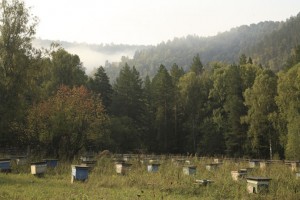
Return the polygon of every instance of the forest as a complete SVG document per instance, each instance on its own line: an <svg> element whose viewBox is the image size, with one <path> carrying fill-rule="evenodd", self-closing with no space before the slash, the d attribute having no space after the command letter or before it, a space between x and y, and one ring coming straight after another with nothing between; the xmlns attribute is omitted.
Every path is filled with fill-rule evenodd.
<svg viewBox="0 0 300 200"><path fill-rule="evenodd" d="M180 63L155 63L156 71L152 74L141 76L140 65L136 66L129 60L121 63L115 81L111 83L105 67L99 66L93 76L87 76L79 56L70 53L56 43L45 49L36 49L32 44L38 19L31 14L22 1L10 1L2 1L0 26L0 150L15 148L22 152L29 148L33 155L48 156L63 159L70 159L82 152L107 150L118 153L134 152L192 154L209 156L220 155L231 157L243 157L300 160L300 45L294 41L285 55L274 54L278 59L285 58L284 62L277 63L275 58L272 66L281 66L276 68L265 65L262 61L270 53L268 49L275 50L282 47L268 40L262 40L263 48L259 48L260 52L258 56L252 57L248 51L234 53L239 60L230 64L226 61L215 58L214 62L210 62L204 65L201 59L206 54L199 49L199 53L189 53L188 57L182 57L177 59L189 59L189 66L184 66ZM289 25L280 23L271 23L275 26L290 27ZM271 33L277 36L286 33L282 30ZM296 17L288 21L294 23ZM256 48L250 45L246 48Z"/></svg>

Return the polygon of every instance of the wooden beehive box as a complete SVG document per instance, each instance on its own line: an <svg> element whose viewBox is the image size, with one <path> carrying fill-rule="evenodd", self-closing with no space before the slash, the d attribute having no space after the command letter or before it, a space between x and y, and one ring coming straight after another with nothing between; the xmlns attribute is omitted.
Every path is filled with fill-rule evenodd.
<svg viewBox="0 0 300 200"><path fill-rule="evenodd" d="M46 171L47 167L47 163L44 161L42 162L35 162L31 163L31 174L36 175L43 175Z"/></svg>
<svg viewBox="0 0 300 200"><path fill-rule="evenodd" d="M58 159L43 159L43 162L44 160L47 164L47 168L48 167L54 168L57 167L58 163Z"/></svg>
<svg viewBox="0 0 300 200"><path fill-rule="evenodd" d="M126 175L129 171L132 164L126 163L124 162L120 162L115 164L116 172L117 174Z"/></svg>
<svg viewBox="0 0 300 200"><path fill-rule="evenodd" d="M222 163L223 160L218 158L215 158L214 161L214 163Z"/></svg>
<svg viewBox="0 0 300 200"><path fill-rule="evenodd" d="M237 171L231 171L231 175L233 180L237 181L246 177L247 173L247 170L245 169L241 169Z"/></svg>
<svg viewBox="0 0 300 200"><path fill-rule="evenodd" d="M213 170L215 170L219 167L220 163L211 163L206 165L206 169L210 171Z"/></svg>
<svg viewBox="0 0 300 200"><path fill-rule="evenodd" d="M297 161L292 162L290 163L291 169L293 172L299 171L298 170L300 166L300 163Z"/></svg>
<svg viewBox="0 0 300 200"><path fill-rule="evenodd" d="M80 181L84 181L88 180L89 167L81 165L71 165L71 183L72 183L76 180Z"/></svg>
<svg viewBox="0 0 300 200"><path fill-rule="evenodd" d="M27 164L27 160L26 156L19 156L15 158L17 166L18 165L23 165Z"/></svg>
<svg viewBox="0 0 300 200"><path fill-rule="evenodd" d="M269 183L271 179L270 178L260 177L247 177L247 191L250 193L263 193L268 192L269 187Z"/></svg>
<svg viewBox="0 0 300 200"><path fill-rule="evenodd" d="M7 172L5 173L10 172L11 172L11 159L0 159L0 171L2 172Z"/></svg>
<svg viewBox="0 0 300 200"><path fill-rule="evenodd" d="M259 164L260 165L260 169L264 170L265 169L271 164L270 162L266 161L260 161Z"/></svg>
<svg viewBox="0 0 300 200"><path fill-rule="evenodd" d="M149 163L147 166L147 171L150 172L158 172L159 170L159 168L160 164L158 163Z"/></svg>
<svg viewBox="0 0 300 200"><path fill-rule="evenodd" d="M249 162L249 166L250 168L254 168L258 166L259 164L259 160L250 160Z"/></svg>
<svg viewBox="0 0 300 200"><path fill-rule="evenodd" d="M195 175L196 173L196 166L184 166L183 169L183 174L188 175Z"/></svg>

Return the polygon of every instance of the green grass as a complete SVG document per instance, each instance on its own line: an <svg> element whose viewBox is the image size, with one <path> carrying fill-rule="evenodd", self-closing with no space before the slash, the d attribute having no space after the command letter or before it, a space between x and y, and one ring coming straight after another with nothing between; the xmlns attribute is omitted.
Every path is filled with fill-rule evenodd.
<svg viewBox="0 0 300 200"><path fill-rule="evenodd" d="M114 162L109 158L103 158L98 160L97 165L89 175L89 180L85 182L76 182L71 185L71 163L60 163L56 169L48 170L44 177L40 178L34 176L30 174L30 166L19 166L13 165L13 172L9 174L0 173L0 199L59 199L104 199L108 200L113 199L127 200L141 199L145 200L160 199L180 200L185 199L268 199L300 199L300 180L296 180L295 175L288 167L283 164L273 164L265 170L257 169L253 170L249 175L258 176L263 176L272 178L269 188L269 193L265 194L248 194L246 188L246 181L244 180L237 182L233 181L230 172L241 168L247 167L248 163L241 163L225 162L216 171L207 171L204 165L213 161L209 159L204 159L198 160L192 159L192 163L197 166L197 174L194 176L187 176L182 174L182 168L175 165L169 159L162 162L158 173L148 173L145 165L141 165L138 161L129 161L133 164L129 173L123 176L115 174ZM215 182L207 187L193 184L195 179L210 179Z"/></svg>

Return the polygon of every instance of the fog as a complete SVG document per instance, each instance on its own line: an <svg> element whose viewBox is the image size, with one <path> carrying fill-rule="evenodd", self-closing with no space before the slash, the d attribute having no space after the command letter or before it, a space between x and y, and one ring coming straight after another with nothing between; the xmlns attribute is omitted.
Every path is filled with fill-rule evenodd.
<svg viewBox="0 0 300 200"><path fill-rule="evenodd" d="M37 39L33 41L33 46L36 48L42 48L49 49L52 42L55 42L59 44L67 51L72 54L75 54L79 56L87 75L93 75L91 74L98 66L105 66L106 61L113 63L120 62L123 55L127 57L132 58L135 52L139 48L138 46L122 45L99 45L91 44L93 45L82 43L74 43L59 41L53 41L47 40Z"/></svg>
<svg viewBox="0 0 300 200"><path fill-rule="evenodd" d="M119 62L121 61L121 57L124 56L133 57L135 51L131 50L121 52L119 51L107 54L107 53L100 52L92 49L87 46L82 46L78 45L80 46L74 46L69 48L65 48L69 53L73 54L77 54L80 58L81 62L82 62L87 74L91 76L91 72L96 68L100 66L104 66L106 61L111 62L109 63L115 62Z"/></svg>

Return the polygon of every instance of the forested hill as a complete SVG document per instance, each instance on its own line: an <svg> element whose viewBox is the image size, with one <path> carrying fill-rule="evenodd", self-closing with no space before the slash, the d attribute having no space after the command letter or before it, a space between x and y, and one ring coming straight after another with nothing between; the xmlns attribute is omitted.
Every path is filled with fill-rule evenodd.
<svg viewBox="0 0 300 200"><path fill-rule="evenodd" d="M79 56L86 70L87 74L91 74L94 69L101 65L106 67L106 71L109 76L112 83L117 76L121 67L127 63L131 66L135 66L143 78L147 75L153 77L162 63L169 70L174 63L186 70L190 67L193 57L199 53L202 63L206 65L211 62L238 63L240 55L244 54L248 57L251 57L254 64L260 64L275 71L282 69L292 50L295 47L300 44L300 12L297 16L289 18L284 22L265 21L257 24L245 25L231 29L230 31L224 32L212 37L201 37L192 35L163 42L155 46L137 45L119 45L113 44L103 45L74 43L58 41L66 50ZM48 40L35 40L33 45L39 46L48 47L52 41Z"/></svg>
<svg viewBox="0 0 300 200"><path fill-rule="evenodd" d="M175 63L186 69L190 66L193 57L199 52L202 62L206 64L213 61L217 61L231 63L238 63L239 56L242 54L252 57L253 62L264 66L276 71L282 68L288 56L291 52L292 48L298 44L300 40L300 13L296 17L292 17L284 22L273 22L271 21L261 22L257 24L245 25L238 27L212 37L200 37L193 35L181 38L176 38L170 41L163 42L154 47L136 51L132 59L122 60L130 65L134 65L141 74L143 76L147 75L151 76L156 73L158 67L162 64L169 68Z"/></svg>

